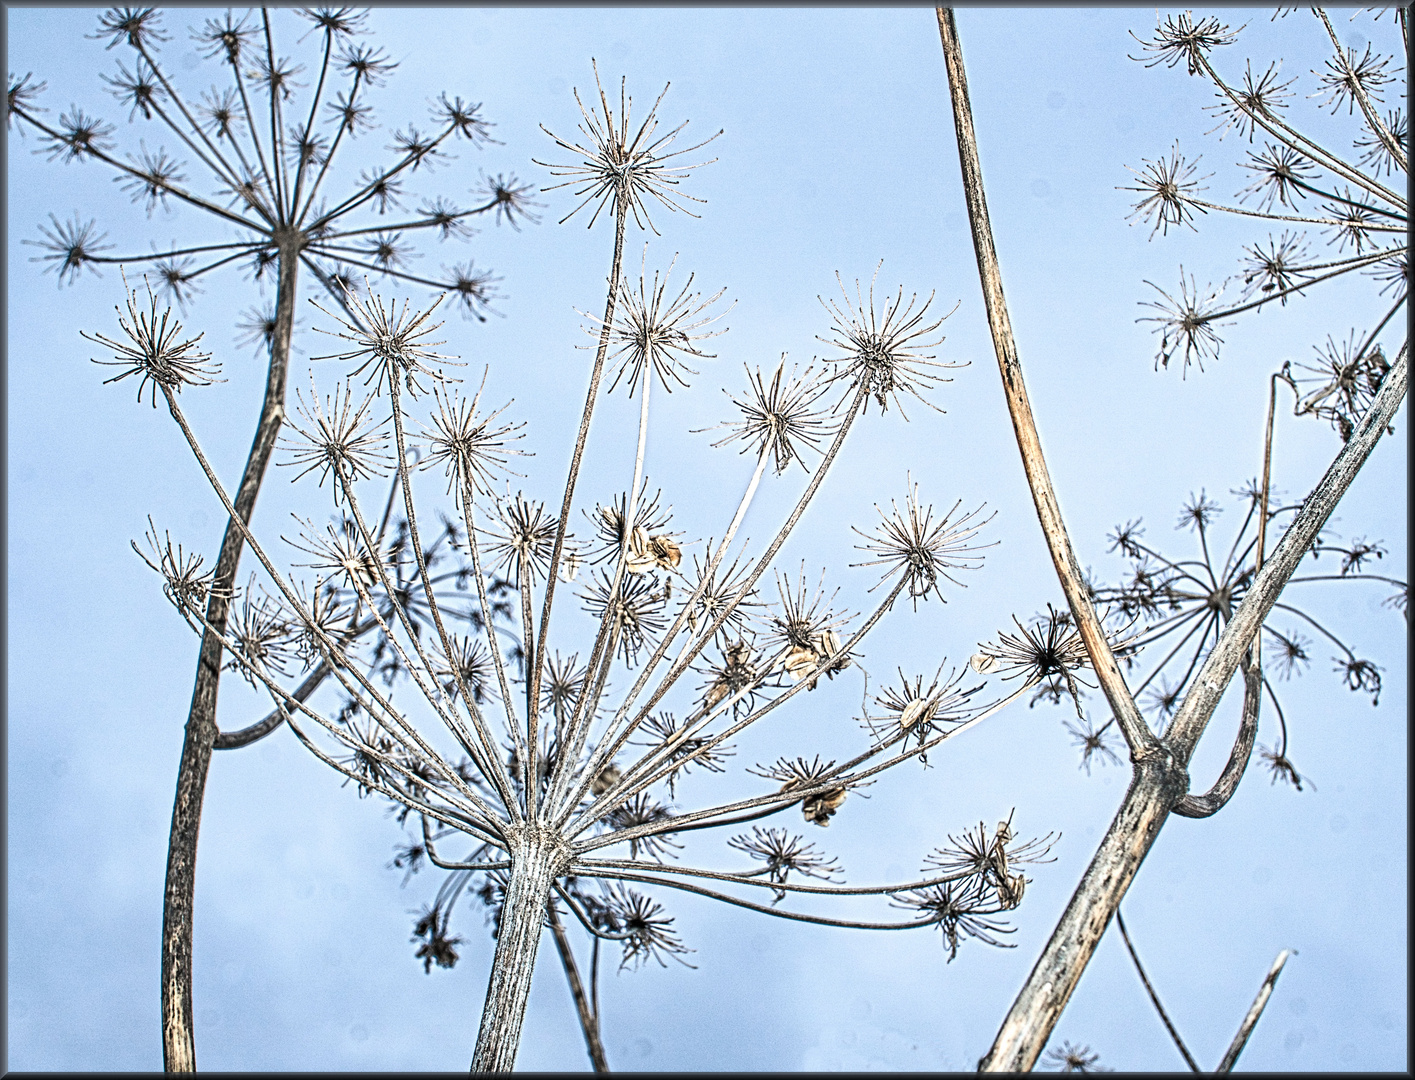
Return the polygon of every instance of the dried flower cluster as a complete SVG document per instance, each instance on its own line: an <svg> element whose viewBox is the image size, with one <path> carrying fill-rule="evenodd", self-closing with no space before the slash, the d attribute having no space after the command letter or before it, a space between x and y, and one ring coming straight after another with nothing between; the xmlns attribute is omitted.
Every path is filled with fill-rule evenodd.
<svg viewBox="0 0 1415 1080"><path fill-rule="evenodd" d="M314 579L297 577L248 527L238 526L260 567L231 626L215 626L192 604L198 567L179 554L151 559L185 617L220 640L235 668L269 695L276 714L308 749L364 794L385 797L415 833L392 863L410 876L428 864L449 871L433 903L419 913L413 936L426 971L456 964L460 941L448 922L459 897L471 892L489 907L498 942L476 1067L500 1068L513 1057L541 923L568 911L592 940L591 1002L600 942L618 943L624 967L684 958L669 913L640 887L686 890L782 917L845 927L941 927L951 958L964 937L1000 945L1001 914L1019 906L1026 880L1011 867L1049 845L1012 844L1011 826L1000 826L981 861L926 867L918 881L864 888L846 886L836 860L788 830L756 822L795 806L808 824L828 826L854 791L1007 706L1045 676L1029 670L1021 688L984 702L984 684L906 676L875 698L886 714L862 718L871 738L845 762L793 755L745 771L768 782L759 790L714 803L709 779L733 765L735 737L826 677L858 675L859 643L906 592L915 607L981 566L981 512L934 514L914 483L861 545L881 596L864 618L839 609L825 578L777 575L778 604L767 603L757 589L868 407L922 396L942 379L931 302L902 299L825 305L834 321L827 369L752 376L730 436L756 455L744 496L716 538L685 564L684 552L703 543L672 527L673 510L647 477L646 435L652 390L682 387L712 317L689 283L670 295L666 274L640 273L637 289L620 273L625 225L650 195L681 209L668 137L653 138L658 103L631 138L626 96L617 114L600 91L601 112L585 115L583 157L580 194L615 218L614 259L605 313L590 329L597 341L581 427L558 514L525 492L499 493L520 428L458 390L431 306L420 308L347 287L319 330L338 339L344 379L323 399L313 382L284 448L298 479L329 483L335 523L304 520L288 542ZM596 403L622 383L641 406L638 449L624 488L578 473ZM805 491L764 549L735 548L737 533L770 465L779 475L794 460L810 472ZM892 897L909 919L874 923L817 914L797 906L823 895ZM745 824L726 846L750 860L742 871L680 865L695 832ZM169 383L153 380L228 512L232 507ZM431 543L422 534L435 491L414 490L416 475L437 466L450 502ZM600 488L585 540L570 534L578 483ZM368 514L369 484L392 472L382 516ZM125 323L142 368L153 371L155 349ZM441 854L451 836L472 843L464 860ZM554 604L559 585L573 592L581 617ZM572 951L557 937L572 987L581 985ZM412 161L427 162L437 142L404 148ZM576 638L570 657L550 649L553 614L559 643ZM432 401L432 416L413 425L413 406ZM755 888L771 892L769 905L748 900ZM301 689L318 673L327 690Z"/></svg>

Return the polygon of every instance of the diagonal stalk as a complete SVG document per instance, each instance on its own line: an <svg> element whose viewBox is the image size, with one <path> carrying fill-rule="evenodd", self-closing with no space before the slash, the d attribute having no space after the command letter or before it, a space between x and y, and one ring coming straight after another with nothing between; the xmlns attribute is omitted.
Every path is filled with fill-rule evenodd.
<svg viewBox="0 0 1415 1080"><path fill-rule="evenodd" d="M1033 1066L1115 911L1169 814L1186 792L1186 761L1214 711L1220 696L1280 592L1404 400L1407 377L1408 344L1403 347L1366 415L1306 501L1220 636L1161 744L1162 752L1136 761L1134 778L1121 807L1046 946L1013 1005L980 1069L996 1071L1026 1070Z"/></svg>
<svg viewBox="0 0 1415 1080"><path fill-rule="evenodd" d="M574 957L569 938L552 902L547 905L547 923L552 931L577 1011L591 1061L596 1073L606 1073L610 1071L599 1031L599 1017L591 997L586 994Z"/></svg>
<svg viewBox="0 0 1415 1080"><path fill-rule="evenodd" d="M963 183L985 304L1007 403L1037 513L1061 586L1103 691L1129 747L1133 761L1156 751L1156 740L1136 706L1095 613L1052 486L1030 406L1002 287L1001 275L989 221L961 51L952 9L939 7L937 15L951 95Z"/></svg>
<svg viewBox="0 0 1415 1080"><path fill-rule="evenodd" d="M528 671L531 688L529 699L533 705L538 704L541 682L541 673L546 652L552 605L577 480L604 366L619 288L627 207L623 201L616 201L616 231L605 313L585 404L566 483L555 541L551 556L541 617L538 640L532 650L530 642L526 642Z"/></svg>

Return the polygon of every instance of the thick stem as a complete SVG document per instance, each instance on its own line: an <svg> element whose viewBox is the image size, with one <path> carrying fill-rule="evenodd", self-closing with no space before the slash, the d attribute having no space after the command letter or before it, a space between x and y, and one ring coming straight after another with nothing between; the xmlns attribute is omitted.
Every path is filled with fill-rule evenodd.
<svg viewBox="0 0 1415 1080"><path fill-rule="evenodd" d="M512 850L512 867L503 906L497 941L479 1033L471 1065L471 1072L509 1072L513 1069L519 1045L539 942L555 877L565 861L564 850L551 833L536 831L531 825Z"/></svg>
<svg viewBox="0 0 1415 1080"><path fill-rule="evenodd" d="M205 616L211 628L203 634L194 688L184 737L171 824L164 896L161 978L164 1070L171 1072L196 1071L192 1018L192 938L196 853L205 784L217 731L215 718L222 652L220 637L228 615L227 591L234 587L244 540L242 529L229 520L215 568L213 587ZM292 234L281 242L276 315L265 393L257 430L233 506L248 523L283 420L298 271L298 237Z"/></svg>
<svg viewBox="0 0 1415 1080"><path fill-rule="evenodd" d="M590 996L585 991L573 953L569 937L552 903L547 908L547 919L552 931L577 1011L591 1061L596 1073L606 1073L610 1072L599 1031L599 1017Z"/></svg>
<svg viewBox="0 0 1415 1080"><path fill-rule="evenodd" d="M1187 779L1183 769L1168 753L1149 755L1136 764L1134 777L1121 807L1041 955L1003 1023L990 1051L979 1063L979 1071L1027 1072L1033 1067L1120 902L1177 800L1184 794Z"/></svg>
<svg viewBox="0 0 1415 1080"><path fill-rule="evenodd" d="M1408 340L1402 347L1366 413L1358 423L1353 434L1305 500L1274 551L1268 555L1245 596L1202 665L1167 732L1166 741L1184 762L1188 761L1244 651L1256 635L1295 570L1403 402L1407 387Z"/></svg>
<svg viewBox="0 0 1415 1080"><path fill-rule="evenodd" d="M1403 346L1366 415L1301 508L1206 659L1157 753L1136 762L1135 777L1123 804L1046 947L1010 1011L980 1069L1018 1072L1032 1068L1108 923L1169 813L1185 793L1185 766L1220 697L1285 584L1394 415L1406 393L1408 343Z"/></svg>

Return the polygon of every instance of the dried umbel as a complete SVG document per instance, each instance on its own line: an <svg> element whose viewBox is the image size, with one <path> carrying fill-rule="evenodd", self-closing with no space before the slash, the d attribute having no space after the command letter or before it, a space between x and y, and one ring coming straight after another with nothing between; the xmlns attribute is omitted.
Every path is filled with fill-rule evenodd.
<svg viewBox="0 0 1415 1080"><path fill-rule="evenodd" d="M180 392L183 386L209 386L215 381L221 365L212 363L210 355L196 349L204 334L184 340L182 324L173 317L169 308L158 314L156 298L147 286L149 306L145 312L139 308L137 289L127 290L127 317L119 316L119 325L127 341L114 340L103 335L81 332L82 336L114 350L115 360L93 362L125 369L104 384L120 381L132 375L139 375L138 399L140 403L145 388L152 384L151 403L155 409L159 390L165 394Z"/></svg>
<svg viewBox="0 0 1415 1080"><path fill-rule="evenodd" d="M871 716L867 713L863 722L876 740L893 740L901 735L913 739L921 747L937 733L949 730L946 726L963 724L973 717L972 698L984 688L982 682L966 689L960 686L966 672L951 671L947 679L943 678L944 659L926 688L923 674L911 679L899 668L899 685L888 685L874 700L884 711L882 715ZM921 749L919 756L922 763L927 766L927 752Z"/></svg>
<svg viewBox="0 0 1415 1080"><path fill-rule="evenodd" d="M613 110L600 82L596 66L595 76L600 108L586 109L575 91L583 122L579 125L585 144L564 141L540 125L559 147L581 157L579 165L550 165L551 175L572 178L541 190L547 191L579 185L574 194L585 198L561 220L562 224L591 202L598 204L589 222L590 228L607 206L618 219L631 213L637 226L654 230L645 202L648 195L670 210L692 214L680 200L704 201L677 189L689 171L717 159L692 165L680 164L673 160L695 152L719 136L721 131L695 146L669 151L670 147L687 122L656 138L658 123L657 110L668 90L667 84L637 129L631 135L630 118L632 99L626 95L626 80L622 80L619 112Z"/></svg>
<svg viewBox="0 0 1415 1080"><path fill-rule="evenodd" d="M872 399L883 407L904 391L920 397L937 379L925 303L856 310L833 381L756 383L762 409L741 431L757 455L743 496L713 541L676 527L662 494L647 485L649 403L654 383L676 375L665 356L691 342L694 323L677 323L687 339L631 341L621 373L639 405L639 438L627 484L592 475L575 501L592 415L603 396L613 334L603 333L558 513L520 491L496 492L517 428L451 391L450 357L433 351L436 307L387 300L370 289L365 299L350 294L330 333L349 347L333 355L371 394L357 406L347 386L307 410L294 456L306 487L336 501L337 525L304 520L292 544L315 574L312 589L287 571L239 514L235 525L262 570L270 621L285 637L237 632L192 615L271 701L297 739L362 793L390 799L401 824L420 831L394 861L408 873L426 864L450 873L414 929L425 971L458 959L449 921L457 897L470 890L493 914L498 945L475 1068L495 1072L510 1067L542 924L569 912L593 944L618 943L627 966L686 954L661 902L636 888L681 889L783 917L841 927L942 928L955 951L962 936L996 943L994 914L1017 907L1026 882L998 854L990 868L935 872L895 886L848 887L829 854L771 827L732 835L748 865L738 872L679 865L705 833L797 808L807 823L827 827L854 793L1017 700L1018 692L975 704L982 687L918 678L879 699L894 716L866 740L841 717L856 752L839 760L793 753L737 776L731 797L711 794L735 768L738 736L829 676L863 681L861 642L903 595L942 598L964 571L980 568L977 515L937 517L911 482L904 502L866 542L872 565L885 567L872 610L857 617L838 609L824 578L777 574L779 604L767 609L756 593ZM830 439L783 524L758 548L737 536L771 465L797 460L792 439L811 445ZM787 900L807 894L896 898L910 916L874 924L799 911ZM655 186L628 173L622 186L590 186L616 212L615 265L633 200ZM329 694L286 687L279 648L330 671ZM374 432L386 433L393 491L375 491ZM629 325L613 315L629 288L620 274L610 274L602 329ZM574 553L596 564L557 609ZM675 310L661 281L645 300L652 322ZM417 464L439 465L449 483L416 488ZM581 547L567 529L578 506L594 533ZM204 466L205 456L174 396L171 413ZM405 152L428 164L436 148L410 132ZM813 738L783 725L760 725L753 737ZM398 526L367 512L371 501L404 511ZM411 445L409 421L420 415L428 455ZM452 836L472 847L463 860L444 853ZM229 494L208 467L214 491L230 514ZM814 404L836 394L826 426Z"/></svg>
<svg viewBox="0 0 1415 1080"><path fill-rule="evenodd" d="M827 421L828 410L814 408L828 392L830 383L810 368L798 375L794 369L786 376L784 353L769 385L765 382L760 369L747 369L751 395L744 399L725 392L742 413L742 420L721 425L732 429L731 434L711 445L718 447L736 441L744 442L742 453L756 452L760 457L770 450L776 474L781 476L794 460L806 469L802 448L819 451L819 442L831 434L834 426Z"/></svg>
<svg viewBox="0 0 1415 1080"><path fill-rule="evenodd" d="M816 850L814 844L804 842L802 837L790 834L787 830L754 826L751 835L744 834L728 839L728 846L744 852L750 857L764 863L762 871L772 883L785 883L793 872L804 877L838 883L842 880L835 876L841 872L837 859L828 857ZM786 891L776 891L773 903L777 903L786 898Z"/></svg>
<svg viewBox="0 0 1415 1080"><path fill-rule="evenodd" d="M1313 8L1316 36L1330 46L1329 57L1316 75L1316 86L1301 95L1357 123L1344 142L1360 155L1346 152L1330 121L1319 118L1324 135L1314 139L1289 104L1301 76L1279 79L1280 62L1271 62L1256 76L1252 59L1246 60L1242 78L1231 81L1213 64L1212 51L1235 40L1238 32L1211 18L1196 21L1189 14L1168 18L1142 46L1152 55L1146 65L1186 63L1188 74L1200 77L1216 91L1218 102L1204 107L1218 114L1220 137L1232 129L1251 143L1261 134L1262 148L1247 151L1240 166L1248 175L1232 204L1202 198L1197 166L1181 157L1176 146L1169 156L1145 162L1137 186L1124 188L1141 194L1131 217L1154 222L1151 238L1174 225L1195 226L1196 214L1229 214L1282 224L1281 239L1250 245L1242 295L1226 300L1223 286L1198 288L1192 275L1186 280L1181 267L1178 297L1154 285L1162 299L1145 302L1158 313L1145 317L1161 335L1157 367L1181 356L1183 369L1216 358L1223 343L1216 328L1238 315L1296 295L1306 295L1327 282L1356 272L1373 276L1395 290L1394 300L1377 321L1378 329L1353 346L1351 357L1365 356L1402 305L1408 292L1408 203L1401 184L1387 184L1381 177L1408 171L1404 118L1400 110L1381 112L1382 94L1397 77L1392 57L1342 44L1326 12ZM1318 251L1305 243L1307 234L1289 226L1318 226L1335 251Z"/></svg>
<svg viewBox="0 0 1415 1080"><path fill-rule="evenodd" d="M400 306L391 300L386 306L369 288L369 299L361 300L350 290L346 290L340 304L350 316L349 320L331 314L312 300L315 307L338 322L344 329L340 331L320 331L351 343L353 347L347 351L311 358L316 360L335 359L361 361L350 374L350 379L371 368L364 382L380 394L385 385L396 394L400 378L410 396L425 391L416 379L420 376L442 380L441 367L435 363L451 359L432 351L432 347L444 343L424 340L444 324L428 322L444 297L438 296L428 309L410 311L406 300Z"/></svg>
<svg viewBox="0 0 1415 1080"><path fill-rule="evenodd" d="M1176 518L1175 530L1192 534L1197 550L1186 556L1166 554L1157 543L1147 542L1141 521L1132 521L1110 533L1110 548L1130 563L1128 581L1094 588L1094 599L1141 625L1125 639L1135 653L1152 644L1165 644L1161 658L1132 688L1158 731L1180 706L1201 660L1245 598L1253 580L1258 527L1264 516L1269 531L1299 512L1299 504L1263 503L1262 485L1256 481L1232 492L1242 514L1231 540L1221 542L1215 532L1225 519L1222 506L1203 491L1191 495ZM1332 658L1336 671L1345 675L1347 688L1379 695L1380 671L1371 661L1360 658L1327 621L1302 604L1303 588L1318 582L1340 581L1347 588L1406 588L1406 582L1372 572L1369 564L1383 555L1382 545L1358 538L1346 544L1321 534L1311 550L1313 560L1335 555L1340 563L1328 573L1297 573L1279 610L1319 633L1340 652ZM1279 683L1301 675L1310 665L1315 649L1312 637L1297 627L1281 625L1275 612L1262 626L1260 637L1270 670L1264 673L1264 695L1273 702L1279 702ZM1115 755L1104 740L1111 722L1096 725L1077 714L1082 726L1068 725L1088 771L1093 760L1112 761ZM1281 756L1286 754L1287 711L1278 703ZM1064 636L1057 641L1057 660L1062 660L1067 647Z"/></svg>
<svg viewBox="0 0 1415 1080"><path fill-rule="evenodd" d="M1040 686L1038 697L1046 695L1058 700L1062 683L1076 705L1077 715L1081 717L1080 690L1074 673L1089 666L1090 659L1079 631L1074 628L1070 612L1060 612L1048 605L1048 614L1037 618L1031 626L1024 626L1014 615L1013 620L1019 631L1017 635L1000 631L997 643L983 643L969 664L978 673L1000 672L1003 679L1024 678L1024 687ZM1134 636L1127 638L1123 629L1110 634L1112 651L1118 656L1124 656L1134 640Z"/></svg>
<svg viewBox="0 0 1415 1080"><path fill-rule="evenodd" d="M932 518L932 507L920 505L917 485L911 483L904 511L891 501L891 515L878 508L884 523L873 535L854 530L870 542L857 548L880 556L855 566L886 566L886 571L875 589L897 575L902 576L915 607L919 599L934 595L944 602L940 578L961 586L947 571L979 568L981 561L974 562L976 552L992 545L973 546L970 542L993 516L978 521L982 508L955 519L961 500L935 523Z"/></svg>
<svg viewBox="0 0 1415 1080"><path fill-rule="evenodd" d="M469 221L488 212L499 222L534 217L529 187L508 174L482 180L482 205L462 209L443 197L419 200L407 188L413 175L445 157L452 140L487 143L490 125L476 106L443 92L432 108L433 131L422 135L415 126L394 132L391 161L361 171L357 185L331 200L327 183L360 135L374 129L368 91L384 84L397 65L359 39L369 32L366 18L343 9L297 10L289 16L308 23L298 43L313 35L315 50L308 65L280 57L278 17L229 12L192 30L198 53L216 64L218 86L204 80L194 95L162 58L162 45L171 39L155 9L115 9L101 16L98 37L131 50L131 67L120 58L113 75L99 75L114 98L146 132L136 152L120 153L114 127L76 107L50 122L38 100L45 83L11 77L6 121L39 134L39 152L56 161L98 164L111 170L125 191L151 215L156 208L209 213L237 231L232 244L154 244L152 252L109 256L94 222L52 220L39 241L24 241L45 249L36 259L56 271L62 284L104 264L150 264L170 297L185 304L209 274L234 262L259 276L293 255L339 298L340 283L350 282L350 267L375 270L400 280L423 281L402 268L413 251L409 239L430 228L442 239L470 236ZM468 315L479 319L493 296L494 276L465 265L439 284L454 293ZM391 231L347 220L401 205L417 206ZM288 346L289 322L268 344ZM317 81L296 78L301 69L321 72Z"/></svg>
<svg viewBox="0 0 1415 1080"><path fill-rule="evenodd" d="M133 541L132 548L148 566L164 577L164 594L190 624L203 611L214 593L227 602L234 598L235 589L221 589L214 584L214 571L202 572L203 556L193 553L185 553L180 543L173 545L170 534L164 531L163 540L159 543L156 528L149 517L149 530L146 536L148 551L144 551Z"/></svg>
<svg viewBox="0 0 1415 1080"><path fill-rule="evenodd" d="M831 381L842 381L874 397L883 412L892 400L903 414L900 393L905 393L941 412L923 397L923 392L933 386L951 381L935 372L967 365L941 362L929 351L943 342L943 337L931 337L947 316L928 322L927 315L933 296L919 305L916 294L905 304L902 286L894 299L885 303L882 311L876 309L873 284L881 267L877 267L865 300L856 281L856 300L852 303L840 275L836 275L844 305L843 309L835 300L819 300L833 319L831 336L817 339L840 350L843 355L826 358L835 368Z"/></svg>
<svg viewBox="0 0 1415 1080"><path fill-rule="evenodd" d="M384 474L390 458L385 452L388 436L383 429L388 421L374 424L369 421L368 413L373 404L373 397L365 397L356 408L353 404L352 389L347 383L325 398L323 408L311 378L309 402L297 389L297 412L303 424L289 420L288 426L299 438L286 441L285 448L291 453L291 460L278 464L303 466L293 479L297 480L311 472L318 471L320 486L332 475L336 478L336 502L340 501L339 477L346 477L352 482Z"/></svg>

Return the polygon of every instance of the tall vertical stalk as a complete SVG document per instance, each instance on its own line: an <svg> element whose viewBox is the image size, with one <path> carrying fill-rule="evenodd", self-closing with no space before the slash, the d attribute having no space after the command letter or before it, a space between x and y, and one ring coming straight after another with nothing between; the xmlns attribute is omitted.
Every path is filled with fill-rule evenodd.
<svg viewBox="0 0 1415 1080"><path fill-rule="evenodd" d="M184 738L171 823L164 898L161 978L164 1070L170 1072L190 1072L196 1069L192 1014L192 937L197 843L207 775L218 729L215 720L222 654L220 632L224 630L245 536L235 522L228 521L217 562L205 616L211 628L202 635L196 678ZM280 246L276 316L265 393L256 432L233 507L248 523L285 414L285 399L299 262L298 233L287 232Z"/></svg>

